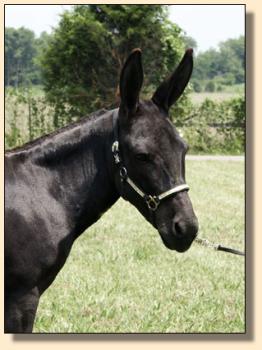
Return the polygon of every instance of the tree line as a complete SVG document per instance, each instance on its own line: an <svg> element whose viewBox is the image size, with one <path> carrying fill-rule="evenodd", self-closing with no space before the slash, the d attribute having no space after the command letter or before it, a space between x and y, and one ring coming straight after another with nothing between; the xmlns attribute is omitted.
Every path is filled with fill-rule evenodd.
<svg viewBox="0 0 262 350"><path fill-rule="evenodd" d="M26 28L22 27L18 29L7 27L5 31L5 86L10 86L17 87L26 86L30 84L37 85L41 85L43 82L41 70L41 66L39 60L47 44L49 36L46 32L43 32L39 38L36 37L34 32Z"/></svg>
<svg viewBox="0 0 262 350"><path fill-rule="evenodd" d="M143 52L143 64L145 72L144 97L151 97L152 93L164 78L173 71L187 47L196 47L196 41L184 33L182 29L168 19L168 5L74 5L72 9L63 13L58 26L51 34L43 33L37 38L33 32L25 28L5 28L5 86L23 89L6 89L6 104L10 109L9 129L6 133L6 140L8 147L13 147L76 120L100 108L113 108L119 105L117 86L121 69L130 51L139 46ZM229 84L241 84L244 80L244 37L232 39L220 44L219 50L211 50L196 55L191 85L196 92L206 90L208 84L212 83L222 88ZM189 116L203 113L201 108L194 108L188 97L189 88L171 111L171 116L177 124L184 123L188 130L196 130L194 122L200 118L193 119L194 128L186 122ZM226 108L231 112L227 115L230 122L231 114L244 119L244 111L236 112L243 107L243 100L231 105L211 106L217 115ZM28 115L27 120L28 135L23 133L18 122L18 114L22 104L27 106ZM239 151L243 145L243 131L240 135L236 135ZM45 94L37 95L33 85L40 85ZM205 120L207 128L214 127L213 121ZM195 144L196 151L205 150ZM204 131L204 121L200 127ZM227 127L222 133L228 133ZM179 122L175 119L179 115ZM229 139L236 139L231 135ZM194 139L198 139L195 133ZM199 143L203 139L201 135Z"/></svg>
<svg viewBox="0 0 262 350"><path fill-rule="evenodd" d="M107 71L108 76L118 73L128 53L135 47L140 46L144 47L145 62L149 82L156 83L173 67L183 47L190 46L196 48L197 44L194 39L184 34L180 27L168 21L168 7L159 5L79 5L74 7L72 11L66 11L62 16L58 27L52 34L42 33L38 39L32 30L24 28L17 29L11 28L6 28L5 35L5 86L23 86L27 84L49 85L54 76L66 73L70 82L71 77L76 84L85 80L85 84L90 86L95 74L99 78L104 89L111 88L109 79L103 79L103 69L97 69L103 65ZM195 65L192 79L194 91L205 90L207 84L207 90L212 88L212 83L219 89L223 89L223 86L244 83L245 77L245 58L244 37L240 35L239 39L230 39L220 44L218 49L212 49L198 54L195 58ZM66 66L71 66L74 71L70 72ZM65 50L59 54L58 50Z"/></svg>
<svg viewBox="0 0 262 350"><path fill-rule="evenodd" d="M140 47L143 51L143 57L146 81L144 86L152 86L152 89L172 70L181 57L185 46L182 39L182 31L179 27L168 20L168 6L156 5L76 5L72 10L63 12L59 25L51 35L43 34L39 38L35 38L34 33L24 28L17 30L8 27L5 34L5 85L20 86L27 83L42 84L50 103L55 106L58 127L60 116L73 114L79 116L102 107L111 107L117 103L117 93L116 88L120 72L124 62L131 50L136 47Z"/></svg>
<svg viewBox="0 0 262 350"><path fill-rule="evenodd" d="M223 90L225 86L230 86L236 84L244 84L245 80L245 41L243 35L236 39L229 39L220 43L218 49L210 49L197 55L195 62L195 66L192 78L193 87L196 92L204 91L204 90L208 91Z"/></svg>

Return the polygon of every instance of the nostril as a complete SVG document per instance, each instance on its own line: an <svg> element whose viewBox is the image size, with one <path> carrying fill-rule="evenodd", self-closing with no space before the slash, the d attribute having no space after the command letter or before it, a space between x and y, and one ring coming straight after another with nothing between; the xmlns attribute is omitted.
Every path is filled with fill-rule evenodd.
<svg viewBox="0 0 262 350"><path fill-rule="evenodd" d="M198 225L197 225L193 222L182 221L178 221L174 223L174 227L176 235L179 237L185 236L195 238L197 235L198 229Z"/></svg>
<svg viewBox="0 0 262 350"><path fill-rule="evenodd" d="M175 231L178 236L183 236L183 231L181 226L177 221L175 224Z"/></svg>

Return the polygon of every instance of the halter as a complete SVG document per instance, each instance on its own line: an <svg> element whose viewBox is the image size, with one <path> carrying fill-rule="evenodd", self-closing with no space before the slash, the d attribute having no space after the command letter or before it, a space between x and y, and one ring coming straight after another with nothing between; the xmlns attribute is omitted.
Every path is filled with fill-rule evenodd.
<svg viewBox="0 0 262 350"><path fill-rule="evenodd" d="M162 200L180 192L189 190L189 186L186 184L181 184L174 187L158 195L153 195L144 193L131 179L128 175L128 171L124 165L122 159L120 155L118 136L118 122L117 115L116 111L113 115L113 123L114 137L114 141L112 145L112 150L114 162L119 168L119 173L121 181L127 183L145 202L147 206L150 211L156 211L159 205Z"/></svg>

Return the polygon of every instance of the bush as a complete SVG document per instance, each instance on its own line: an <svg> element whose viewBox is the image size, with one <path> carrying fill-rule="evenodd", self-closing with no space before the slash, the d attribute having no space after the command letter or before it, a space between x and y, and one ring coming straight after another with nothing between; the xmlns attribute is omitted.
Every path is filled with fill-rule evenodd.
<svg viewBox="0 0 262 350"><path fill-rule="evenodd" d="M171 111L171 116L176 126L190 146L190 153L201 153L240 154L244 152L245 132L245 102L244 98L237 98L227 101L217 102L207 99L200 105L193 105L185 93L180 99L179 102ZM15 89L11 88L6 90L5 103L5 144L6 148L13 148L52 131L55 129L53 124L54 110L47 102L43 94L41 94L33 89Z"/></svg>
<svg viewBox="0 0 262 350"><path fill-rule="evenodd" d="M35 93L35 89L31 87L32 88L10 88L6 89L5 100L5 145L6 149L12 148L23 145L25 143L50 132L54 130L52 118L53 112L52 107L47 102L43 94Z"/></svg>
<svg viewBox="0 0 262 350"><path fill-rule="evenodd" d="M217 102L207 99L199 106L193 106L193 107L187 117L180 118L175 123L178 128L183 134L183 136L190 146L191 153L204 153L208 154L212 153L227 154L241 154L244 152L245 144L245 102L243 97L227 101Z"/></svg>
<svg viewBox="0 0 262 350"><path fill-rule="evenodd" d="M193 90L198 93L200 93L202 91L202 87L200 83L198 82L200 81L193 81L193 85L192 83L193 87Z"/></svg>
<svg viewBox="0 0 262 350"><path fill-rule="evenodd" d="M215 81L210 81L206 84L205 89L205 91L210 92L214 92L216 90L216 86L214 82Z"/></svg>

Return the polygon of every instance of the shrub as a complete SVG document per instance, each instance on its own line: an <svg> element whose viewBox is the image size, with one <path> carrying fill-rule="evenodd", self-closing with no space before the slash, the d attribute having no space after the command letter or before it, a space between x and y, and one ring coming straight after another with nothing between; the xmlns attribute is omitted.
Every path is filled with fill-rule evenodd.
<svg viewBox="0 0 262 350"><path fill-rule="evenodd" d="M43 95L35 94L34 88L7 88L5 96L5 147L8 149L23 145L25 143L50 132L54 130L52 120L53 111Z"/></svg>
<svg viewBox="0 0 262 350"><path fill-rule="evenodd" d="M245 102L244 98L237 98L227 101L217 102L207 99L200 105L193 105L186 93L171 111L171 116L176 126L190 146L190 153L201 153L240 154L244 152L245 132ZM6 148L13 148L42 135L53 131L55 128L53 124L54 110L47 102L43 94L36 94L34 89L7 89L5 99L5 144ZM69 122L64 120L59 122L65 124Z"/></svg>
<svg viewBox="0 0 262 350"><path fill-rule="evenodd" d="M216 86L214 82L215 81L210 81L206 84L205 89L205 91L210 92L214 92L216 90Z"/></svg>
<svg viewBox="0 0 262 350"><path fill-rule="evenodd" d="M200 81L193 81L193 90L198 93L202 91L202 87L200 83L198 82Z"/></svg>
<svg viewBox="0 0 262 350"><path fill-rule="evenodd" d="M179 118L175 124L182 132L185 139L190 146L190 151L193 153L201 153L240 154L244 152L245 140L245 103L244 98L240 97L228 101L216 102L207 99L199 106L194 106L186 118Z"/></svg>

